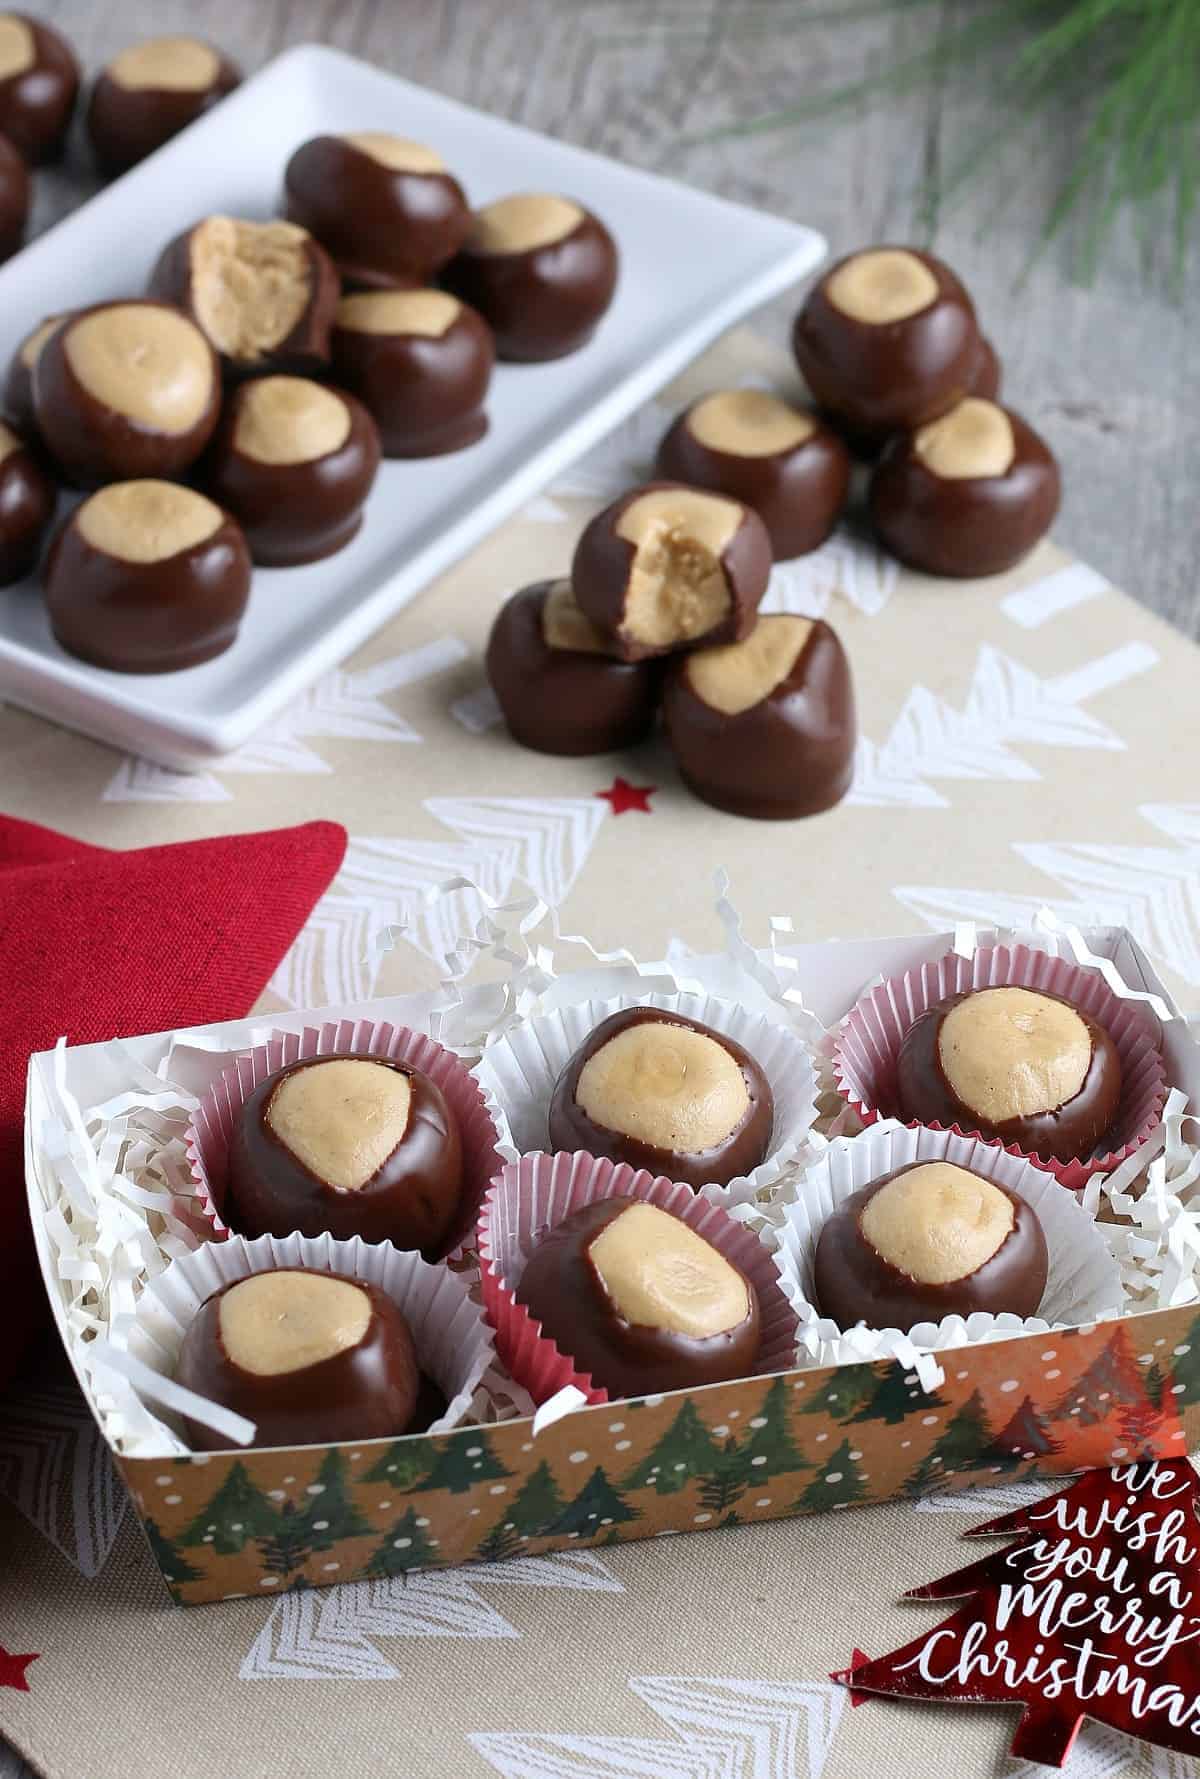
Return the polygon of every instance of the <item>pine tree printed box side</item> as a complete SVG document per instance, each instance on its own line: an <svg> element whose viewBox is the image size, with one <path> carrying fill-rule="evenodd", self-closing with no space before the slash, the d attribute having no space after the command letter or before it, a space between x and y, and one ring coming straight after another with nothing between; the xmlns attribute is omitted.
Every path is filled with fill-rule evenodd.
<svg viewBox="0 0 1200 1779"><path fill-rule="evenodd" d="M1200 1311L1195 1305L938 1354L945 1382L927 1394L914 1374L891 1362L810 1369L579 1410L534 1437L529 1419L397 1440L142 1459L115 1456L166 1584L178 1603L189 1605L511 1556L586 1547L812 1513L1006 1480L1055 1475L1139 1458L1178 1457L1200 1442ZM951 934L795 947L806 1002L828 1023L842 1016L865 980L942 955ZM110 1093L130 1059L148 1063L170 1034L67 1052L68 1067L92 1068ZM1086 929L1089 945L1116 958L1126 980L1171 1000L1138 946L1123 929ZM1200 1102L1200 1052L1181 1021L1166 1030L1170 1080ZM34 1145L27 1141L30 1199L42 1265L60 1333L65 1315L40 1214ZM391 1001L335 1011L340 1016L380 1018ZM232 1046L246 1041L254 1020L218 1028ZM31 1060L29 1113L39 1089L37 1056ZM300 1028L328 1011L279 1017ZM402 1018L415 1025L416 1010L406 1001Z"/></svg>

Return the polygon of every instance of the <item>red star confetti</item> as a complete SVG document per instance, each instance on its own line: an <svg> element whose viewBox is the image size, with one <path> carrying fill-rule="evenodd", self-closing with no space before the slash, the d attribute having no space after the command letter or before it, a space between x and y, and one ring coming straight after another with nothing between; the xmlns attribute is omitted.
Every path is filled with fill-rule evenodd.
<svg viewBox="0 0 1200 1779"><path fill-rule="evenodd" d="M618 775L607 790L600 791L594 794L610 802L615 816L633 810L652 814L648 799L659 787L632 785Z"/></svg>
<svg viewBox="0 0 1200 1779"><path fill-rule="evenodd" d="M857 1689L853 1685L853 1677L856 1671L870 1662L871 1658L858 1648L853 1648L850 1664L847 1668L829 1673L829 1677L832 1681L846 1685L848 1689L851 1707L856 1707L867 1702L871 1694Z"/></svg>
<svg viewBox="0 0 1200 1779"><path fill-rule="evenodd" d="M10 1688L14 1690L28 1692L29 1687L26 1675L27 1667L39 1657L37 1652L20 1654L10 1653L0 1644L0 1688Z"/></svg>

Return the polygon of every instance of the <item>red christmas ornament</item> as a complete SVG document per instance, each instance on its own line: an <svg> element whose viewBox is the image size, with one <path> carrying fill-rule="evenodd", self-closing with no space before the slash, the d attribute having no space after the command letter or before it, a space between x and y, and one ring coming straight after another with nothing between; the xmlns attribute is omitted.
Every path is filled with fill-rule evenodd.
<svg viewBox="0 0 1200 1779"><path fill-rule="evenodd" d="M0 1687L26 1692L30 1690L27 1678L27 1669L33 1661L39 1658L37 1653L14 1654L9 1652L0 1644Z"/></svg>
<svg viewBox="0 0 1200 1779"><path fill-rule="evenodd" d="M618 775L607 790L599 791L595 795L610 802L614 816L632 810L651 813L649 798L659 787L632 785Z"/></svg>
<svg viewBox="0 0 1200 1779"><path fill-rule="evenodd" d="M1024 1704L1024 1713L1011 1747L1015 1756L1061 1768L1086 1716L1166 1749L1200 1756L1200 1480L1187 1460L1093 1470L1047 1500L977 1527L969 1536L1020 1535L1020 1542L907 1594L910 1600L966 1600L952 1617L886 1657L864 1662L857 1659L837 1678L857 1693L878 1693L928 1701Z"/></svg>

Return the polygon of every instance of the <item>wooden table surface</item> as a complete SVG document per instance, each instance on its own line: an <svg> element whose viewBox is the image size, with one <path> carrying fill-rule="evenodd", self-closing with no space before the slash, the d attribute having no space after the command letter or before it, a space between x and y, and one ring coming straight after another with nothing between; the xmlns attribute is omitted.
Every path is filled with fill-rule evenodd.
<svg viewBox="0 0 1200 1779"><path fill-rule="evenodd" d="M119 0L43 0L38 12L69 35L89 73L138 37L175 31L207 35L253 70L291 44L320 39L466 102L571 141L813 224L837 252L882 239L930 245L962 274L1004 359L1006 394L1048 437L1063 462L1066 490L1059 539L1119 584L1194 636L1200 634L1200 579L1192 566L1200 538L1200 511L1191 474L1200 428L1200 360L1187 319L1200 253L1191 253L1183 297L1173 300L1143 275L1141 243L1119 233L1090 289L1071 282L1068 243L1042 254L1019 290L1016 285L1066 165L1067 129L1056 122L1013 145L1002 170L1013 196L1001 207L980 192L923 222L921 195L928 173L950 166L996 119L960 79L903 97L884 94L801 130L696 141L808 95L872 75L928 44L955 14L954 0L924 6L911 16L850 16L866 9L819 0ZM44 227L95 189L82 145L75 141L64 169L38 175L36 226ZM760 323L782 338L795 301L788 298L765 311ZM0 1743L0 1779L27 1771Z"/></svg>

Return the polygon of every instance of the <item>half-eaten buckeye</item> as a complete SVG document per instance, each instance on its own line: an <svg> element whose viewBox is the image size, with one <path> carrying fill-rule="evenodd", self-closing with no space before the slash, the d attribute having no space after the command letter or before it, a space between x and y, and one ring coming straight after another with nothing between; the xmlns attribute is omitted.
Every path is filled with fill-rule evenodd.
<svg viewBox="0 0 1200 1779"><path fill-rule="evenodd" d="M438 1085L420 1070L383 1057L339 1054L300 1060L268 1076L243 1103L234 1124L228 1163L229 1221L240 1233L352 1236L436 1255L455 1222L464 1181L459 1128Z"/></svg>
<svg viewBox="0 0 1200 1779"><path fill-rule="evenodd" d="M1048 1281L1048 1252L1044 1233L1034 1208L1014 1192L963 1167L942 1161L908 1164L846 1198L821 1227L814 1256L814 1284L818 1307L844 1330L859 1324L908 1332L914 1325L977 1312L1036 1316Z"/></svg>
<svg viewBox="0 0 1200 1779"><path fill-rule="evenodd" d="M574 554L571 577L575 599L586 616L614 641L616 652L630 662L692 646L739 641L750 632L770 575L772 556L767 530L756 512L734 499L673 483L657 482L632 490L593 517L581 535Z"/></svg>
<svg viewBox="0 0 1200 1779"><path fill-rule="evenodd" d="M586 1151L699 1188L707 1184L724 1185L756 1168L769 1152L774 1122L773 1092L762 1068L735 1039L677 1013L636 1006L616 1012L599 1024L570 1059L556 1083L549 1111L549 1138L553 1151Z"/></svg>
<svg viewBox="0 0 1200 1779"><path fill-rule="evenodd" d="M628 1196L594 1200L542 1236L526 1264L515 1295L574 1365L615 1398L692 1387L748 1376L752 1372L760 1346L760 1308L753 1284L719 1250L672 1213Z"/></svg>
<svg viewBox="0 0 1200 1779"><path fill-rule="evenodd" d="M411 1328L396 1303L381 1289L355 1279L298 1266L255 1272L206 1298L185 1332L174 1377L178 1384L257 1423L252 1446L286 1446L402 1436L413 1420L421 1379ZM229 1442L201 1423L189 1420L186 1428L193 1449L214 1451Z"/></svg>
<svg viewBox="0 0 1200 1779"><path fill-rule="evenodd" d="M1105 1029L1062 997L1018 986L1001 986L957 993L926 1009L906 1032L897 1057L896 1095L903 1118L994 1138L1030 1154L1062 1161L1088 1159L1103 1141L1118 1111L1123 1074L1116 1046Z"/></svg>

